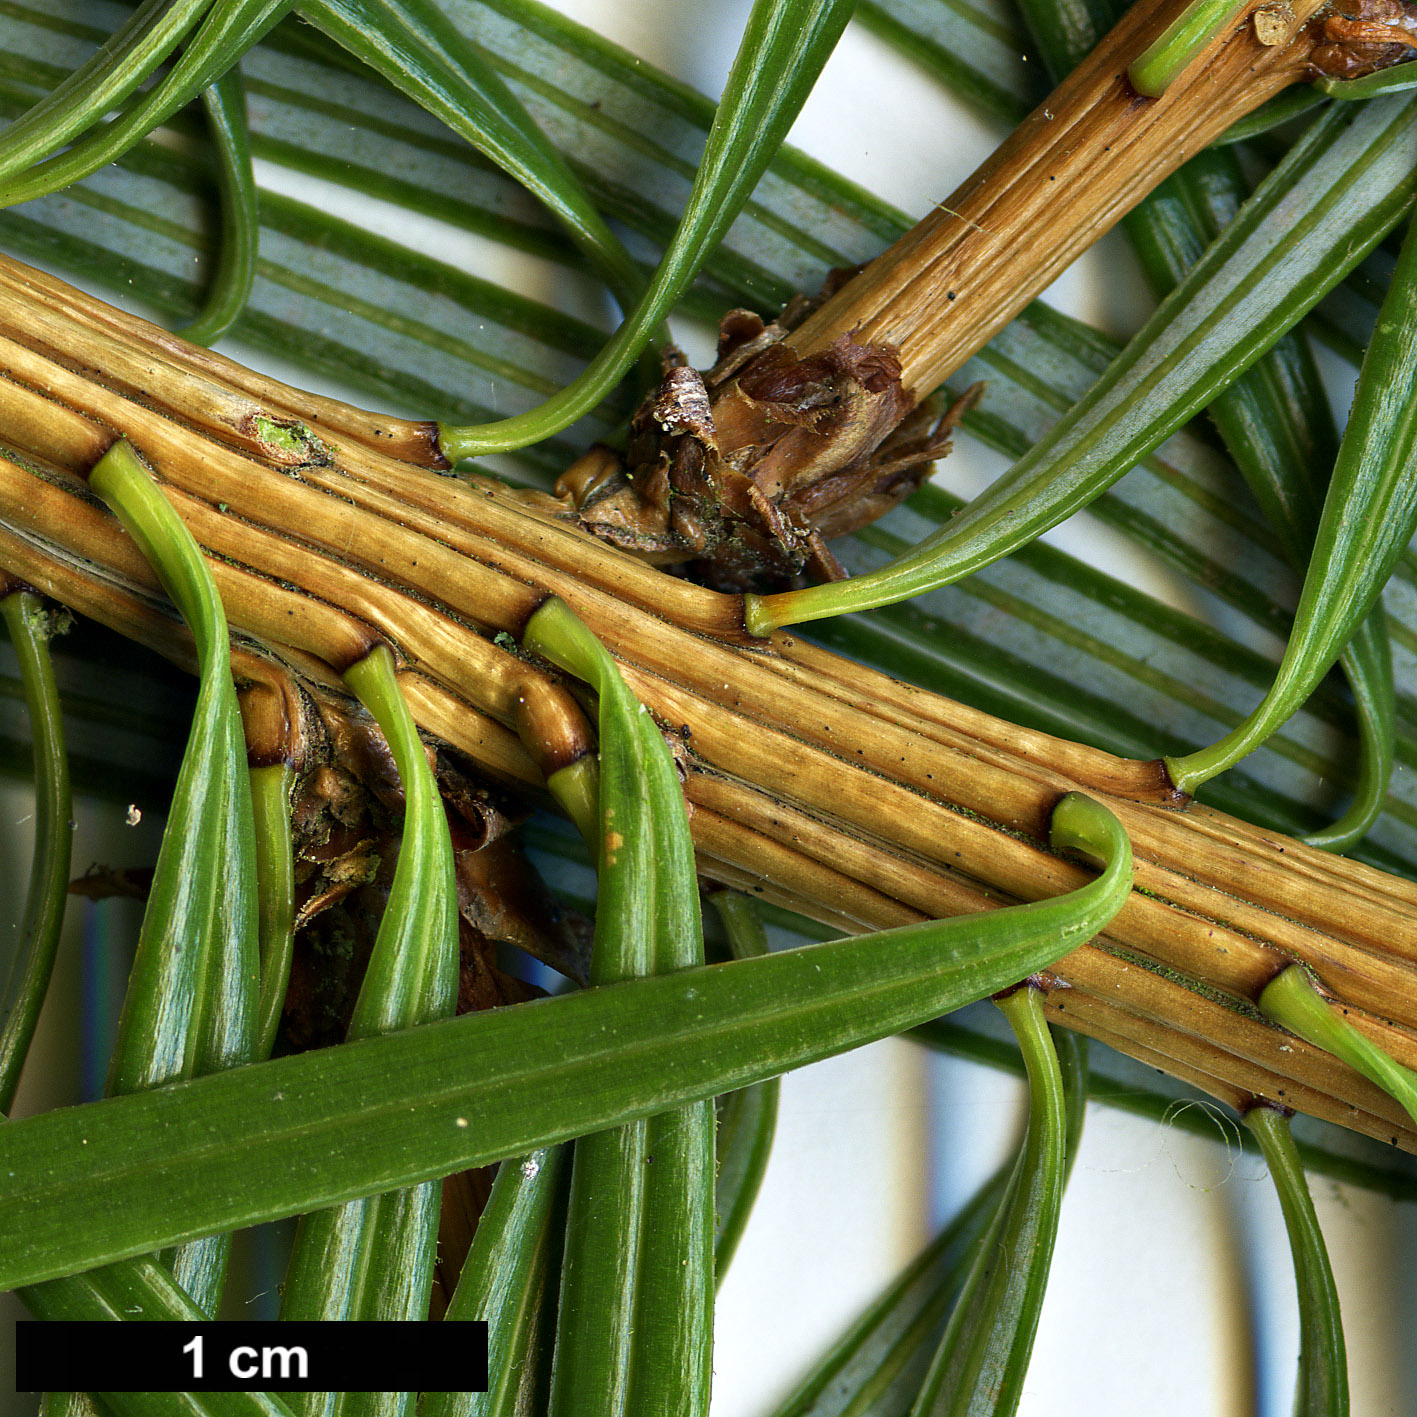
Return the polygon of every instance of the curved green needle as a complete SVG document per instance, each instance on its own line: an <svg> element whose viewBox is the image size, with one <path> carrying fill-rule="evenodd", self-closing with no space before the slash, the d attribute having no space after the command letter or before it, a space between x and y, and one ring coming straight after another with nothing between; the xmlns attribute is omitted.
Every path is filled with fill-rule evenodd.
<svg viewBox="0 0 1417 1417"><path fill-rule="evenodd" d="M1291 1032L1349 1065L1397 1100L1417 1124L1417 1075L1391 1058L1386 1052L1366 1037L1320 994L1301 965L1289 965L1264 988L1257 1002L1262 1013Z"/></svg>
<svg viewBox="0 0 1417 1417"><path fill-rule="evenodd" d="M1245 1114L1244 1120L1262 1148L1278 1195L1292 1251L1299 1299L1300 1344L1294 1413L1298 1417L1348 1417L1349 1391L1345 1343L1336 1285L1307 1182L1286 1114L1262 1103Z"/></svg>
<svg viewBox="0 0 1417 1417"><path fill-rule="evenodd" d="M69 880L73 829L68 757L65 745L61 710L48 643L50 627L39 598L28 590L14 590L0 599L0 608L19 664L33 744L35 799L34 847L24 916L0 1004L0 1114L9 1112L44 1000L59 943Z"/></svg>
<svg viewBox="0 0 1417 1417"><path fill-rule="evenodd" d="M1409 229L1361 369L1352 410L1324 504L1292 631L1274 681L1262 702L1242 724L1210 747L1166 760L1174 784L1189 793L1257 748L1305 702L1376 603L1391 572L1417 528L1417 479L1412 476L1417 459L1417 236Z"/></svg>
<svg viewBox="0 0 1417 1417"><path fill-rule="evenodd" d="M588 368L566 388L529 413L481 426L440 425L440 446L449 461L515 449L554 435L594 409L628 370L738 214L781 143L850 16L852 0L756 0L717 112L685 209L647 291Z"/></svg>
<svg viewBox="0 0 1417 1417"><path fill-rule="evenodd" d="M718 1100L718 1126L716 1139L717 1179L715 1191L716 1231L714 1261L716 1286L721 1284L748 1222L770 1159L779 1105L780 1079L774 1079L730 1093ZM750 897L738 891L720 890L708 895L723 924L734 959L749 958L768 952L766 933Z"/></svg>
<svg viewBox="0 0 1417 1417"><path fill-rule="evenodd" d="M576 1140L573 1155L549 1410L567 1417L617 1417L642 1412L707 1413L709 1395L713 1292L714 1114L712 1102L700 1101ZM562 600L552 598L529 618L523 645L594 685L599 699L599 786L596 821L599 891L590 975L592 985L666 974L703 963L703 943L693 849L678 774L662 733L630 690L610 656Z"/></svg>
<svg viewBox="0 0 1417 1417"><path fill-rule="evenodd" d="M606 224L559 152L547 139L480 49L447 19L431 0L297 0L299 13L464 138L534 194L553 213L607 283L623 311L629 311L645 290L644 274Z"/></svg>
<svg viewBox="0 0 1417 1417"><path fill-rule="evenodd" d="M1116 818L1098 803L1076 792L1062 798L1052 814L1051 846L1102 862L1098 876L1067 895L988 912L596 987L238 1069L149 1092L47 1113L0 1129L0 1163L9 1179L0 1196L0 1288L31 1283L201 1234L326 1206L501 1159L721 1094L905 1029L995 992L1050 965L1106 927L1131 893L1130 843ZM160 1138L164 1183L160 1200L152 1195L149 1147L134 1138Z"/></svg>
<svg viewBox="0 0 1417 1417"><path fill-rule="evenodd" d="M449 1016L455 1008L458 972L458 899L450 835L437 783L397 679L392 652L381 644L345 672L344 679L373 716L393 753L405 799L404 825L393 882L349 1026L349 1040L367 1039ZM299 1320L407 1321L426 1317L435 1254L441 1185L435 1181L402 1188L393 1176L381 1192L302 1216L283 1288L281 1318ZM385 1408L370 1394L302 1394L293 1404L303 1413L343 1414L411 1411L413 1394L400 1394Z"/></svg>
<svg viewBox="0 0 1417 1417"><path fill-rule="evenodd" d="M1014 1030L1027 1066L1030 1102L1028 1126L1022 1148L991 1226L979 1242L976 1254L930 1370L911 1410L911 1417L1007 1417L1016 1411L1027 1373L1053 1251L1068 1165L1069 1113L1058 1056L1044 1016L1040 991L1026 984L998 1001Z"/></svg>
<svg viewBox="0 0 1417 1417"><path fill-rule="evenodd" d="M175 332L195 344L212 345L233 325L245 307L253 287L260 228L258 195L253 170L244 89L239 68L234 65L201 93L217 159L220 211L220 223L216 266L207 297L195 321Z"/></svg>
<svg viewBox="0 0 1417 1417"><path fill-rule="evenodd" d="M207 562L186 526L129 445L120 441L93 467L88 483L109 503L152 566L194 635L201 688L153 877L110 1069L109 1090L118 1095L237 1066L254 1059L258 978L253 811L223 608ZM202 1309L216 1312L229 1248L229 1235L207 1236L170 1257L175 1276Z"/></svg>

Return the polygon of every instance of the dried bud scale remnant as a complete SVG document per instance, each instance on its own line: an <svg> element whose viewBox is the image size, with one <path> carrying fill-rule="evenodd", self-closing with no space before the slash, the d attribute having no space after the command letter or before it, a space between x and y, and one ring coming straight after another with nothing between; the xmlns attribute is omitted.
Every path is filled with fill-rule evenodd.
<svg viewBox="0 0 1417 1417"><path fill-rule="evenodd" d="M1347 79L1359 78L1413 59L1417 44L1417 7L1402 0L1336 0L1331 8L1319 15L1316 26L1320 40L1312 52L1311 64L1324 77Z"/></svg>
<svg viewBox="0 0 1417 1417"><path fill-rule="evenodd" d="M711 449L717 446L710 398L701 374L685 365L668 368L651 404L650 414L666 434L690 433Z"/></svg>
<svg viewBox="0 0 1417 1417"><path fill-rule="evenodd" d="M825 350L800 358L790 344L790 330L817 302L797 301L774 325L747 311L733 310L721 322L717 364L704 376L685 366L677 351L669 352L663 381L634 417L624 456L599 446L577 462L557 484L557 494L571 503L582 525L604 539L659 565L690 565L697 578L723 590L766 589L809 577L834 580L843 574L825 541L876 520L916 488L948 448L958 416L978 397L976 389L945 409L933 400L919 406L901 382L899 356L890 344L862 344L843 334Z"/></svg>

